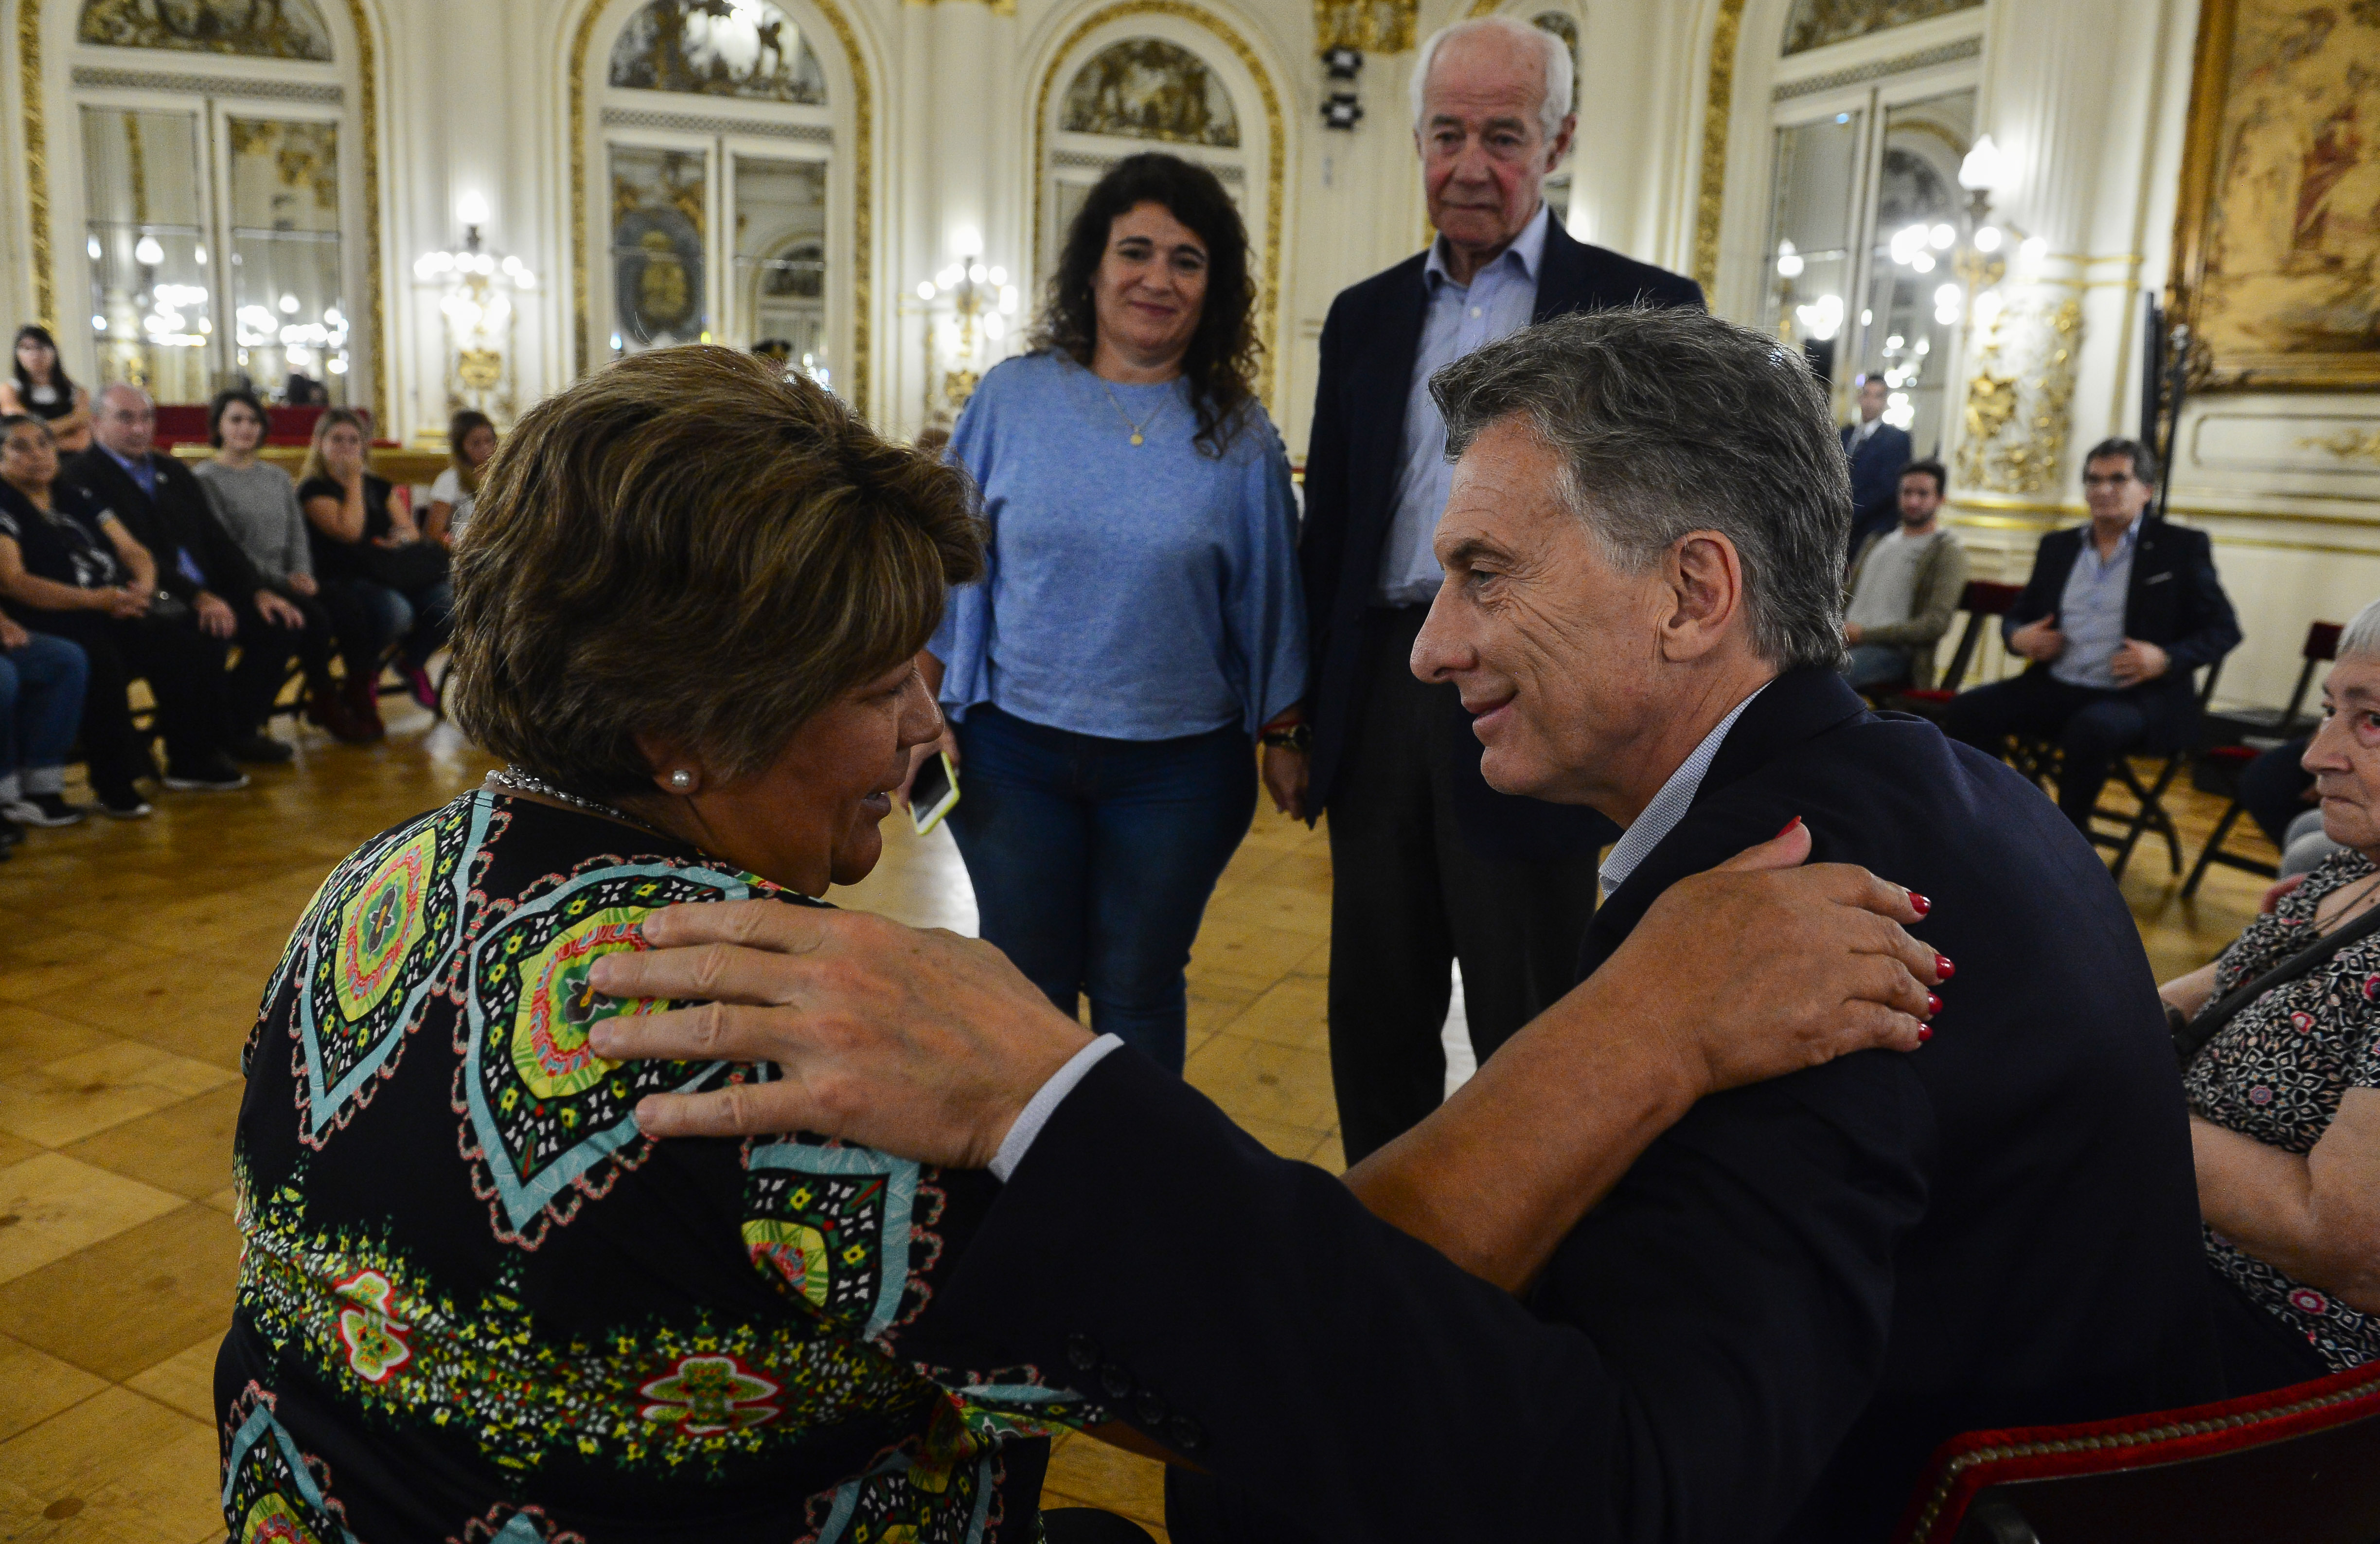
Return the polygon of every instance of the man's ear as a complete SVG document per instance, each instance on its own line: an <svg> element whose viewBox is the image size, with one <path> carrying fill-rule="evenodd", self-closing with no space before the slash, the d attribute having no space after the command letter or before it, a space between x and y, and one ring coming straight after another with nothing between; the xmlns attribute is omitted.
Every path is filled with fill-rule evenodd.
<svg viewBox="0 0 2380 1544"><path fill-rule="evenodd" d="M1663 576L1671 595L1669 614L1662 619L1659 634L1663 659L1674 663L1702 659L1719 646L1745 603L1741 559L1730 540L1717 531L1692 531L1674 543L1663 559Z"/></svg>

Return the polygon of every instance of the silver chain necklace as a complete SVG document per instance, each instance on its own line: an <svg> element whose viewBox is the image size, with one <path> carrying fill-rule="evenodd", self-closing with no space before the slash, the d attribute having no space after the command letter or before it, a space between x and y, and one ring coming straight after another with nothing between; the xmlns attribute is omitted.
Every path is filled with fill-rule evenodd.
<svg viewBox="0 0 2380 1544"><path fill-rule="evenodd" d="M504 787L549 798L593 814L629 824L674 842L684 840L651 822L613 806L565 791L516 767L508 767L488 774L489 780Z"/></svg>

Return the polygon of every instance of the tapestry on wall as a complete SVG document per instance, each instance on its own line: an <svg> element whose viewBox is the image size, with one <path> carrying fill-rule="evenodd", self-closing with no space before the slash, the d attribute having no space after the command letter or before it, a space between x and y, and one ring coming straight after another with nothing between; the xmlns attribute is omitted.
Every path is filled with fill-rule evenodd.
<svg viewBox="0 0 2380 1544"><path fill-rule="evenodd" d="M2176 241L2181 310L2192 322L2212 386L2380 386L2380 0L2206 0Z"/></svg>

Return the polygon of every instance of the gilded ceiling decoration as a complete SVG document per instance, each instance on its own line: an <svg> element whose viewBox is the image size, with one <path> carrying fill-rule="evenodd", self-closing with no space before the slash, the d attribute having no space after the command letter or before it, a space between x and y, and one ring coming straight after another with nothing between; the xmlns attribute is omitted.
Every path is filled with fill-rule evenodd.
<svg viewBox="0 0 2380 1544"><path fill-rule="evenodd" d="M1782 53L1790 55L1961 10L1979 7L1985 0L1797 0L1788 17Z"/></svg>
<svg viewBox="0 0 2380 1544"><path fill-rule="evenodd" d="M611 86L813 105L827 103L827 85L818 60L790 16L766 0L655 0L628 21L613 45L608 76Z"/></svg>
<svg viewBox="0 0 2380 1544"><path fill-rule="evenodd" d="M313 0L85 0L76 35L85 44L200 52L328 63L334 58L330 31Z"/></svg>
<svg viewBox="0 0 2380 1544"><path fill-rule="evenodd" d="M1061 128L1072 131L1237 149L1242 140L1234 108L1227 91L1203 60L1187 49L1163 39L1146 37L1124 40L1099 52L1077 72L1063 99Z"/></svg>

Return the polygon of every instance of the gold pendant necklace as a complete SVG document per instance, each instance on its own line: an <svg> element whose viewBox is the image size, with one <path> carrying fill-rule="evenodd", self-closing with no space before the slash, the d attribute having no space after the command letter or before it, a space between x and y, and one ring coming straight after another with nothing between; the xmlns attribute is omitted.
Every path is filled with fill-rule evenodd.
<svg viewBox="0 0 2380 1544"><path fill-rule="evenodd" d="M1101 380L1101 387L1111 406L1123 422L1129 432L1131 445L1137 447L1145 444L1145 432L1172 402L1172 394L1168 395L1147 419L1136 425L1123 408L1106 382Z"/></svg>

